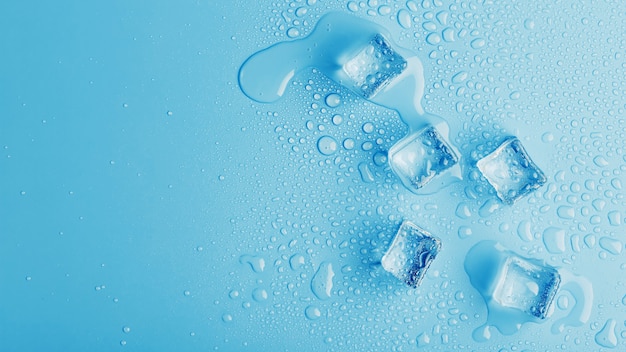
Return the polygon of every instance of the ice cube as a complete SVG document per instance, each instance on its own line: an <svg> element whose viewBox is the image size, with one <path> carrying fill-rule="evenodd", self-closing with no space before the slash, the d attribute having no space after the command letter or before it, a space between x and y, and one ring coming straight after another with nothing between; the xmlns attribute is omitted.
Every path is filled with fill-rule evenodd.
<svg viewBox="0 0 626 352"><path fill-rule="evenodd" d="M512 204L521 197L539 188L546 182L546 178L544 174L530 158L523 147L521 143L517 138L513 137L506 140L494 151L477 162L477 166L486 179L495 189L498 197L504 202L508 204Z"/></svg>
<svg viewBox="0 0 626 352"><path fill-rule="evenodd" d="M542 319L546 318L551 304L559 287L561 279L557 270L547 265L539 265L516 255L512 255L508 257L500 271L493 294L493 299L502 306L517 309L537 318Z"/></svg>
<svg viewBox="0 0 626 352"><path fill-rule="evenodd" d="M406 60L400 55L393 50L387 40L381 34L376 34L365 47L343 65L343 70L351 82L343 82L351 89L365 98L368 99L372 97L382 89L394 78L402 73L407 66Z"/></svg>
<svg viewBox="0 0 626 352"><path fill-rule="evenodd" d="M391 168L401 180L404 185L410 190L415 192L424 186L436 176L457 163L459 159L457 155L433 126L430 125L420 131L408 135L399 141L389 150L388 157Z"/></svg>
<svg viewBox="0 0 626 352"><path fill-rule="evenodd" d="M438 253L441 247L440 240L423 229L408 221L404 221L400 227L390 246L381 261L383 268L408 285L414 288L419 286L428 268Z"/></svg>

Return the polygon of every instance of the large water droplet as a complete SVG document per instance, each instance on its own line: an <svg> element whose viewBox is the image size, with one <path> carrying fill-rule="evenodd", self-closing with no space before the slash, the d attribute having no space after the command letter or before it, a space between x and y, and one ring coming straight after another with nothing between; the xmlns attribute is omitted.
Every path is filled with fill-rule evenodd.
<svg viewBox="0 0 626 352"><path fill-rule="evenodd" d="M325 300L330 298L332 290L333 284L332 280L335 275L332 267L332 263L328 262L322 262L319 267L317 271L313 277L311 281L311 288L316 297L321 300Z"/></svg>
<svg viewBox="0 0 626 352"><path fill-rule="evenodd" d="M617 345L617 337L615 333L616 323L615 319L608 319L605 324L603 328L595 335L595 340L597 344L603 347L610 348L615 348Z"/></svg>
<svg viewBox="0 0 626 352"><path fill-rule="evenodd" d="M317 144L317 147L320 153L324 155L331 155L335 153L337 151L338 147L337 141L333 138L329 136L325 135L325 136L320 137Z"/></svg>
<svg viewBox="0 0 626 352"><path fill-rule="evenodd" d="M565 231L562 229L554 227L550 227L543 231L543 240L545 247L550 253L557 254L565 252Z"/></svg>

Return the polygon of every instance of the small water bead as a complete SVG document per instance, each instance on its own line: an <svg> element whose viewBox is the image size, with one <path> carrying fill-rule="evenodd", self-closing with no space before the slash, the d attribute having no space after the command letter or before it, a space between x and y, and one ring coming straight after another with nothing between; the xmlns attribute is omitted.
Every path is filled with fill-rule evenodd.
<svg viewBox="0 0 626 352"><path fill-rule="evenodd" d="M368 142L364 142L361 147L363 151L368 151L372 150L374 145L373 144L372 142L366 141Z"/></svg>
<svg viewBox="0 0 626 352"><path fill-rule="evenodd" d="M455 31L451 28L447 27L449 28L445 28L442 32L442 37L444 41L449 42L454 42L455 40Z"/></svg>
<svg viewBox="0 0 626 352"><path fill-rule="evenodd" d="M310 320L316 320L321 317L321 312L317 307L313 306L309 306L305 308L305 316Z"/></svg>
<svg viewBox="0 0 626 352"><path fill-rule="evenodd" d="M296 38L300 36L300 31L296 28L292 27L287 30L287 36L290 38Z"/></svg>
<svg viewBox="0 0 626 352"><path fill-rule="evenodd" d="M390 6L386 5L382 5L378 7L378 11L379 15L385 16L391 14L392 10L392 9Z"/></svg>
<svg viewBox="0 0 626 352"><path fill-rule="evenodd" d="M126 326L125 325L122 329L123 332L126 333L130 333L131 329L130 327Z"/></svg>
<svg viewBox="0 0 626 352"><path fill-rule="evenodd" d="M340 105L341 101L341 97L340 95L335 93L330 93L332 94L328 94L325 99L325 102L328 107L334 108Z"/></svg>
<svg viewBox="0 0 626 352"><path fill-rule="evenodd" d="M337 126L341 124L343 121L343 116L338 114L337 114L333 116L332 119L333 124Z"/></svg>
<svg viewBox="0 0 626 352"><path fill-rule="evenodd" d="M363 124L362 129L365 133L369 134L373 132L374 130L374 125L370 122L366 122L368 123Z"/></svg>
<svg viewBox="0 0 626 352"><path fill-rule="evenodd" d="M464 71L459 71L461 72L456 73L451 79L453 83L461 83L465 81L468 77L468 73Z"/></svg>
<svg viewBox="0 0 626 352"><path fill-rule="evenodd" d="M373 161L376 166L382 166L386 164L388 160L387 154L382 152L378 151L380 152L376 152L373 157Z"/></svg>
<svg viewBox="0 0 626 352"><path fill-rule="evenodd" d="M356 144L355 140L351 138L346 138L343 142L342 144L343 146L346 150L350 150L354 149L354 148Z"/></svg>
<svg viewBox="0 0 626 352"><path fill-rule="evenodd" d="M258 288L252 292L252 296L255 301L260 302L267 300L268 296L266 289Z"/></svg>
<svg viewBox="0 0 626 352"><path fill-rule="evenodd" d="M222 321L226 323L229 323L233 321L233 318L231 314L223 314L222 317Z"/></svg>
<svg viewBox="0 0 626 352"><path fill-rule="evenodd" d="M565 219L574 219L575 213L575 211L573 207L567 206L561 206L557 208L557 214L560 218Z"/></svg>
<svg viewBox="0 0 626 352"><path fill-rule="evenodd" d="M438 33L431 33L427 35L426 39L425 39L427 43L432 45L436 45L440 43L442 39Z"/></svg>
<svg viewBox="0 0 626 352"><path fill-rule="evenodd" d="M524 27L528 30L533 30L535 28L535 24L534 20L530 19L526 19L524 22Z"/></svg>
<svg viewBox="0 0 626 352"><path fill-rule="evenodd" d="M327 135L323 136L318 139L317 147L320 153L324 155L330 155L334 154L337 150L338 149L338 145L337 141L333 138Z"/></svg>
<svg viewBox="0 0 626 352"><path fill-rule="evenodd" d="M486 41L485 40L481 38L476 38L478 39L475 39L470 42L470 46L474 49L478 49L484 47L486 43Z"/></svg>
<svg viewBox="0 0 626 352"><path fill-rule="evenodd" d="M460 226L458 230L458 234L459 238L463 239L468 237L472 235L472 233L473 233L471 228L466 226Z"/></svg>

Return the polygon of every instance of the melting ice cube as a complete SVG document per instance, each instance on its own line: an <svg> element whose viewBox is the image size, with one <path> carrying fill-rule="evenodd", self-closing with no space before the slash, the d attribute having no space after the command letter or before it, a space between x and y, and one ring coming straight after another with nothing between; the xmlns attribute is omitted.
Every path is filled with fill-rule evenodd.
<svg viewBox="0 0 626 352"><path fill-rule="evenodd" d="M389 162L393 171L398 175L404 185L410 190L415 192L424 186L436 176L458 163L459 158L434 127L430 125L420 131L416 132L405 137L396 143L389 151Z"/></svg>
<svg viewBox="0 0 626 352"><path fill-rule="evenodd" d="M537 318L541 319L545 319L551 304L559 287L561 280L560 276L557 270L549 266L540 266L520 257L512 255L508 257L500 271L493 294L493 299L502 306L517 309Z"/></svg>
<svg viewBox="0 0 626 352"><path fill-rule="evenodd" d="M513 204L516 200L540 187L546 182L546 178L544 174L530 158L523 147L521 143L517 138L513 137L506 140L493 152L478 161L477 166L487 180L495 189L499 198L504 202L508 204Z"/></svg>
<svg viewBox="0 0 626 352"><path fill-rule="evenodd" d="M343 70L350 82L342 82L366 99L371 98L388 84L394 78L402 73L407 66L406 60L392 49L390 45L382 35L376 34L365 47L343 65Z"/></svg>
<svg viewBox="0 0 626 352"><path fill-rule="evenodd" d="M381 263L384 269L413 288L419 286L428 268L438 253L441 247L440 240L423 229L408 221L404 221L401 225L389 248L383 257Z"/></svg>

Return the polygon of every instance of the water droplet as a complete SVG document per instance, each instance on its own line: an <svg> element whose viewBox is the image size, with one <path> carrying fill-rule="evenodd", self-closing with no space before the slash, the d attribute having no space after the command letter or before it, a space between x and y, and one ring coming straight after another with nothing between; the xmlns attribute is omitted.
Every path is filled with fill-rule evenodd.
<svg viewBox="0 0 626 352"><path fill-rule="evenodd" d="M317 144L317 147L320 153L324 155L330 155L334 154L337 150L338 149L338 145L335 139L329 136L325 135L325 136L320 137Z"/></svg>
<svg viewBox="0 0 626 352"><path fill-rule="evenodd" d="M436 45L440 43L441 41L441 37L436 33L431 33L429 34L428 34L425 40L426 40L426 42L432 45Z"/></svg>
<svg viewBox="0 0 626 352"><path fill-rule="evenodd" d="M605 250L610 253L614 255L618 255L621 254L624 246L619 240L613 238L607 237L602 237L599 241L599 245Z"/></svg>
<svg viewBox="0 0 626 352"><path fill-rule="evenodd" d="M565 219L573 219L575 215L575 211L573 207L567 206L561 206L557 208L557 214L560 218Z"/></svg>
<svg viewBox="0 0 626 352"><path fill-rule="evenodd" d="M295 38L300 36L300 31L296 28L292 27L287 30L287 36L290 38Z"/></svg>
<svg viewBox="0 0 626 352"><path fill-rule="evenodd" d="M223 316L222 314L222 321L226 323L232 322L233 320L233 319L232 315L228 314L224 314Z"/></svg>
<svg viewBox="0 0 626 352"><path fill-rule="evenodd" d="M453 83L460 83L466 80L468 76L468 73L464 71L461 71L457 73L451 79Z"/></svg>
<svg viewBox="0 0 626 352"><path fill-rule="evenodd" d="M245 263L249 264L251 268L254 272L259 273L263 272L265 267L265 261L262 257L256 256L246 255L242 255L239 259L240 263L244 264Z"/></svg>
<svg viewBox="0 0 626 352"><path fill-rule="evenodd" d="M343 146L346 150L350 150L354 149L356 143L354 139L350 138L346 138L343 142Z"/></svg>
<svg viewBox="0 0 626 352"><path fill-rule="evenodd" d="M420 333L416 338L416 343L418 348L423 348L429 345L430 343L430 336L426 333Z"/></svg>
<svg viewBox="0 0 626 352"><path fill-rule="evenodd" d="M554 227L550 227L543 231L543 240L545 247L550 253L557 254L565 252L565 231L562 229Z"/></svg>
<svg viewBox="0 0 626 352"><path fill-rule="evenodd" d="M409 29L411 26L411 16L407 10L403 9L402 9L398 11L397 16L397 20L401 27L405 29Z"/></svg>
<svg viewBox="0 0 626 352"><path fill-rule="evenodd" d="M462 202L457 205L455 214L460 218L462 219L466 219L472 216L471 210L470 210L468 205L466 203Z"/></svg>
<svg viewBox="0 0 626 352"><path fill-rule="evenodd" d="M473 49L477 49L482 48L486 44L485 40L481 38L478 38L471 41L470 45Z"/></svg>
<svg viewBox="0 0 626 352"><path fill-rule="evenodd" d="M544 143L549 143L553 141L554 140L554 136L551 132L547 132L543 134L541 138Z"/></svg>
<svg viewBox="0 0 626 352"><path fill-rule="evenodd" d="M343 121L343 117L341 115L337 114L333 116L332 119L333 124L337 126L341 124Z"/></svg>
<svg viewBox="0 0 626 352"><path fill-rule="evenodd" d="M488 199L481 207L479 210L479 215L484 218L488 217L494 213L495 211L501 207L502 203L495 199Z"/></svg>
<svg viewBox="0 0 626 352"><path fill-rule="evenodd" d="M322 262L319 267L317 271L314 275L311 281L311 287L312 291L318 299L323 300L330 298L332 291L333 284L332 280L335 275L332 267L332 263L328 262Z"/></svg>
<svg viewBox="0 0 626 352"><path fill-rule="evenodd" d="M609 162L602 156L596 156L593 160L595 164L599 167L605 167L609 165Z"/></svg>
<svg viewBox="0 0 626 352"><path fill-rule="evenodd" d="M131 329L130 327L126 326L125 325L122 329L123 332L126 333L130 333Z"/></svg>
<svg viewBox="0 0 626 352"><path fill-rule="evenodd" d="M621 225L622 221L622 216L620 212L618 211L610 211L608 214L608 216L609 224L613 226L617 226Z"/></svg>
<svg viewBox="0 0 626 352"><path fill-rule="evenodd" d="M373 132L374 130L374 125L370 122L368 122L363 124L362 129L365 133L369 134Z"/></svg>
<svg viewBox="0 0 626 352"><path fill-rule="evenodd" d="M260 302L267 300L268 296L267 291L264 289L260 288L256 288L252 293L252 296L255 301Z"/></svg>
<svg viewBox="0 0 626 352"><path fill-rule="evenodd" d="M447 27L449 28L445 28L442 32L442 37L444 41L449 42L454 42L455 40L455 31L451 28Z"/></svg>
<svg viewBox="0 0 626 352"><path fill-rule="evenodd" d="M317 307L313 306L307 306L305 310L305 316L310 320L315 320L321 317L321 312Z"/></svg>
<svg viewBox="0 0 626 352"><path fill-rule="evenodd" d="M608 319L605 324L603 328L595 335L595 340L597 344L603 347L610 348L615 348L617 345L617 337L615 333L616 323L615 319Z"/></svg>
<svg viewBox="0 0 626 352"><path fill-rule="evenodd" d="M359 163L358 168L362 181L366 183L371 183L375 181L374 177L367 163L366 162L363 162Z"/></svg>
<svg viewBox="0 0 626 352"><path fill-rule="evenodd" d="M375 165L380 167L381 166L385 165L387 163L388 159L386 154L382 152L376 152L373 157L373 161Z"/></svg>
<svg viewBox="0 0 626 352"><path fill-rule="evenodd" d="M297 270L301 269L304 265L305 263L305 259L303 255L297 254L295 254L290 258L289 263L292 270Z"/></svg>
<svg viewBox="0 0 626 352"><path fill-rule="evenodd" d="M463 239L468 237L472 235L472 229L466 226L460 226L458 230L458 234L459 238Z"/></svg>
<svg viewBox="0 0 626 352"><path fill-rule="evenodd" d="M535 27L535 23L534 21L530 19L526 19L524 22L524 27L528 30L533 30Z"/></svg>
<svg viewBox="0 0 626 352"><path fill-rule="evenodd" d="M341 97L340 95L335 93L331 93L326 96L325 101L326 105L332 108L334 108L340 105L341 101Z"/></svg>

